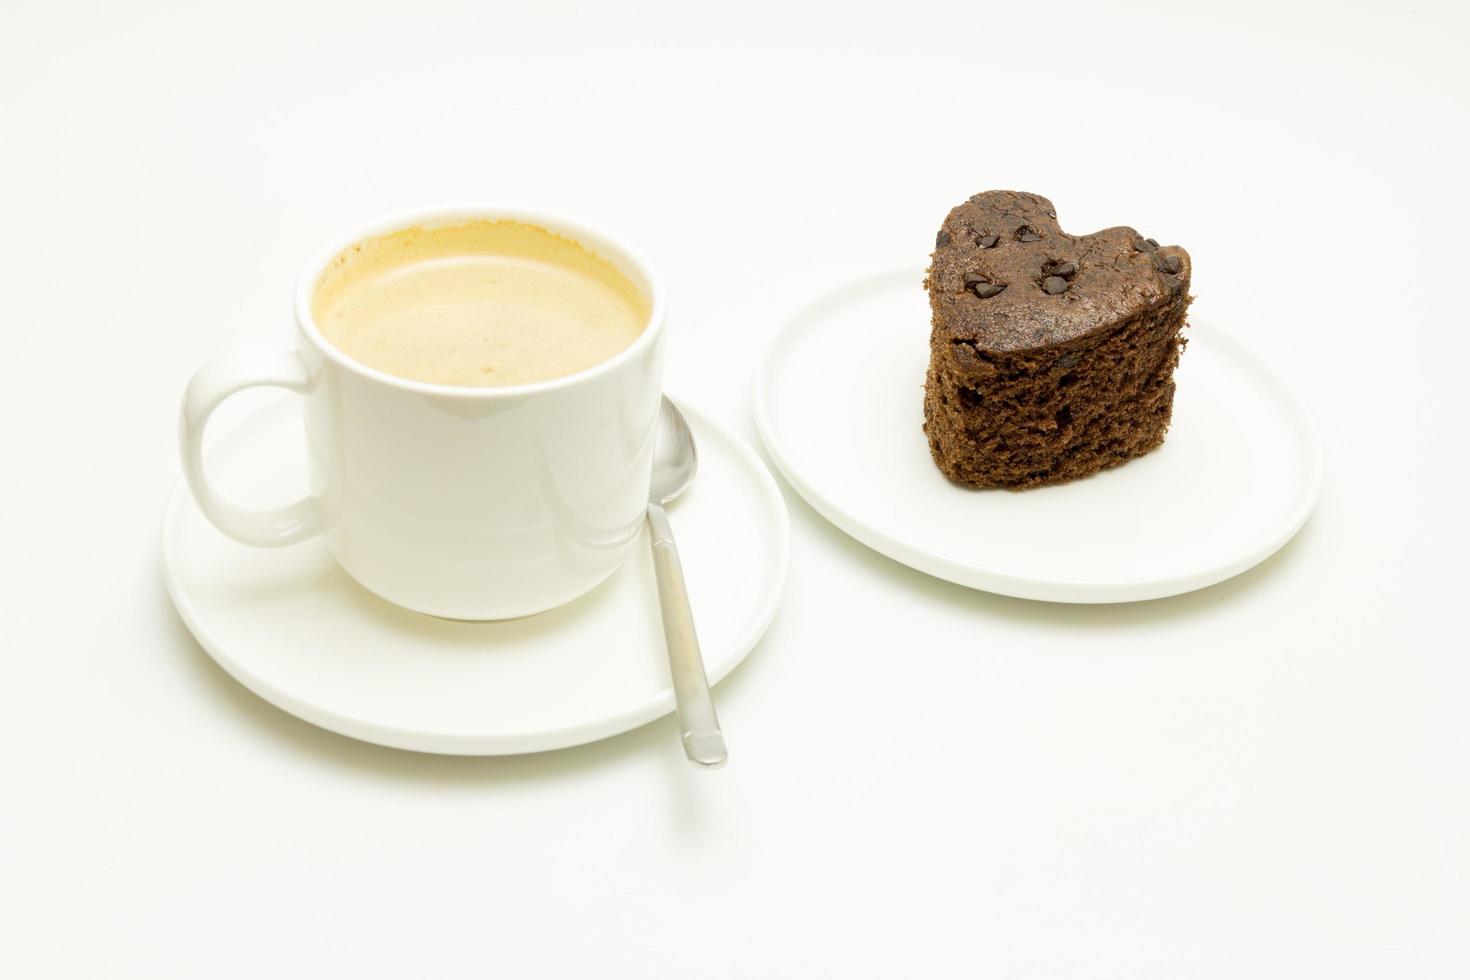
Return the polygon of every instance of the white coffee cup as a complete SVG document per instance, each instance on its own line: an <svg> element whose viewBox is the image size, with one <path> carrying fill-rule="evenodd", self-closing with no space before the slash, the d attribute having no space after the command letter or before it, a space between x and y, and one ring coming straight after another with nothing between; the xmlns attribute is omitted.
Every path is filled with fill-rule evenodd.
<svg viewBox="0 0 1470 980"><path fill-rule="evenodd" d="M295 294L296 349L243 349L220 354L197 370L184 396L179 431L185 477L203 513L224 533L250 546L282 548L321 534L332 555L358 583L390 602L430 615L469 620L516 618L558 606L591 590L620 567L638 535L646 508L660 395L665 316L664 292L649 264L637 251L608 234L562 216L522 208L467 206L402 213L355 230L324 250L303 272ZM311 315L313 291L329 261L356 242L400 230L485 219L517 220L575 240L613 265L644 294L651 311L648 326L631 345L611 358L576 374L532 384L484 388L456 387L406 380L354 362L324 339ZM278 386L303 395L310 495L282 509L252 510L230 503L211 486L203 469L202 438L210 413L230 394L255 386Z"/></svg>

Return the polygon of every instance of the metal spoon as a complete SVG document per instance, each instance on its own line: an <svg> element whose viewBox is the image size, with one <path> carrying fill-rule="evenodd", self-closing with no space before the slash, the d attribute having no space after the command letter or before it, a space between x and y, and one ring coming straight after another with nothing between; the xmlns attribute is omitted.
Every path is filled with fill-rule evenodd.
<svg viewBox="0 0 1470 980"><path fill-rule="evenodd" d="M668 398L663 396L660 409L647 517L665 635L683 744L688 758L697 765L708 767L722 766L727 760L726 744L717 720L698 643L683 573L672 531L664 506L681 494L693 480L697 467L697 453L693 437L681 413Z"/></svg>

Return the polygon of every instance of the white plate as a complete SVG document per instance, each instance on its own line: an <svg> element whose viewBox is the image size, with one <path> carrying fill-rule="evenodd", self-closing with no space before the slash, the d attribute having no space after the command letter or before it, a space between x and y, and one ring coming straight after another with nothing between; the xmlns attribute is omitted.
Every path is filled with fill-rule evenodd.
<svg viewBox="0 0 1470 980"><path fill-rule="evenodd" d="M1161 597L1201 588L1242 572L1277 550L1300 528L1315 504L1322 480L1323 453L1315 425L1291 392L1268 368L1230 335L1192 316L1187 349L1181 362L1172 427L1163 447L1126 465L1074 483L1022 492L968 490L951 483L934 467L921 426L930 319L921 266L865 277L817 300L797 314L777 337L757 378L754 414L767 450L787 480L818 512L861 543L919 570L965 586L1025 598L1072 602L1118 602Z"/></svg>
<svg viewBox="0 0 1470 980"><path fill-rule="evenodd" d="M397 608L361 588L338 567L319 539L279 550L254 549L229 540L206 521L181 483L168 502L163 532L163 558L167 587L182 617L206 651L243 685L279 707L321 727L370 742L426 752L487 755L533 752L584 743L626 731L673 711L673 700L647 543L609 581L575 602L538 616L498 623L466 623L436 619ZM701 454L698 479L671 508L709 678L717 682L737 666L765 631L777 608L789 562L789 528L785 505L772 477L748 447L698 414L685 410ZM288 398L253 415L213 446L207 462L222 487L243 503L288 501L304 489L304 447L298 408Z"/></svg>

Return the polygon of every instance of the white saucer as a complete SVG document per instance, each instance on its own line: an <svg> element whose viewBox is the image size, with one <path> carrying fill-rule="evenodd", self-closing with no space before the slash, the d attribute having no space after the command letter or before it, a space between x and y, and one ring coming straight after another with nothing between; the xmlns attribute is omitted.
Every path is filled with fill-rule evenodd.
<svg viewBox="0 0 1470 980"><path fill-rule="evenodd" d="M486 755L534 752L584 743L624 732L673 711L673 699L647 543L611 579L586 596L549 613L495 624L442 621L395 607L360 587L337 566L319 539L277 551L236 544L208 523L181 482L168 502L163 531L163 562L168 589L183 619L207 652L230 674L261 697L311 723L361 740L427 752ZM789 563L789 525L784 502L771 476L748 446L695 412L685 409L701 455L698 479L671 508L709 678L718 682L745 658L775 615ZM289 397L252 415L213 445L207 462L223 489L242 504L261 505L287 501L305 491L305 454L298 408Z"/></svg>
<svg viewBox="0 0 1470 980"><path fill-rule="evenodd" d="M922 267L916 265L864 278L822 297L796 314L773 343L756 382L755 411L759 431L772 458L791 485L829 521L867 546L928 574L970 587L1025 598L1072 602L1118 602L1155 598L1198 589L1241 573L1280 548L1300 528L1315 505L1322 480L1323 453L1315 425L1287 386L1230 334L1192 317L1188 345L1180 366L1172 428L1160 450L1076 483L1021 492L968 490L948 482L933 464L921 425L930 318Z"/></svg>

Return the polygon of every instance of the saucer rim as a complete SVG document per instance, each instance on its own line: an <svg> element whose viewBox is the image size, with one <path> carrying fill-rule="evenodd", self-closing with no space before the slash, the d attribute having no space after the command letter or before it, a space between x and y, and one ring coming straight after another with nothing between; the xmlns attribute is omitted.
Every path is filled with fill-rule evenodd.
<svg viewBox="0 0 1470 980"><path fill-rule="evenodd" d="M160 563L166 591L185 626L204 651L233 679L266 702L305 722L347 737L391 748L433 754L493 757L536 753L587 744L629 732L675 712L673 683L656 695L627 708L578 723L509 732L472 733L432 732L383 723L317 706L255 676L227 652L227 646L214 635L179 580L181 562L174 539L182 509L190 496L184 480L179 476L169 494L160 525ZM724 437L763 492L765 507L775 518L769 534L775 573L740 633L729 645L736 653L708 675L712 687L719 684L748 658L768 630L779 611L788 584L792 546L790 514L783 493L771 473L754 449L736 434L681 397L669 395L697 430L706 426ZM261 405L211 440L206 453L265 416L281 411L293 396L284 395Z"/></svg>

